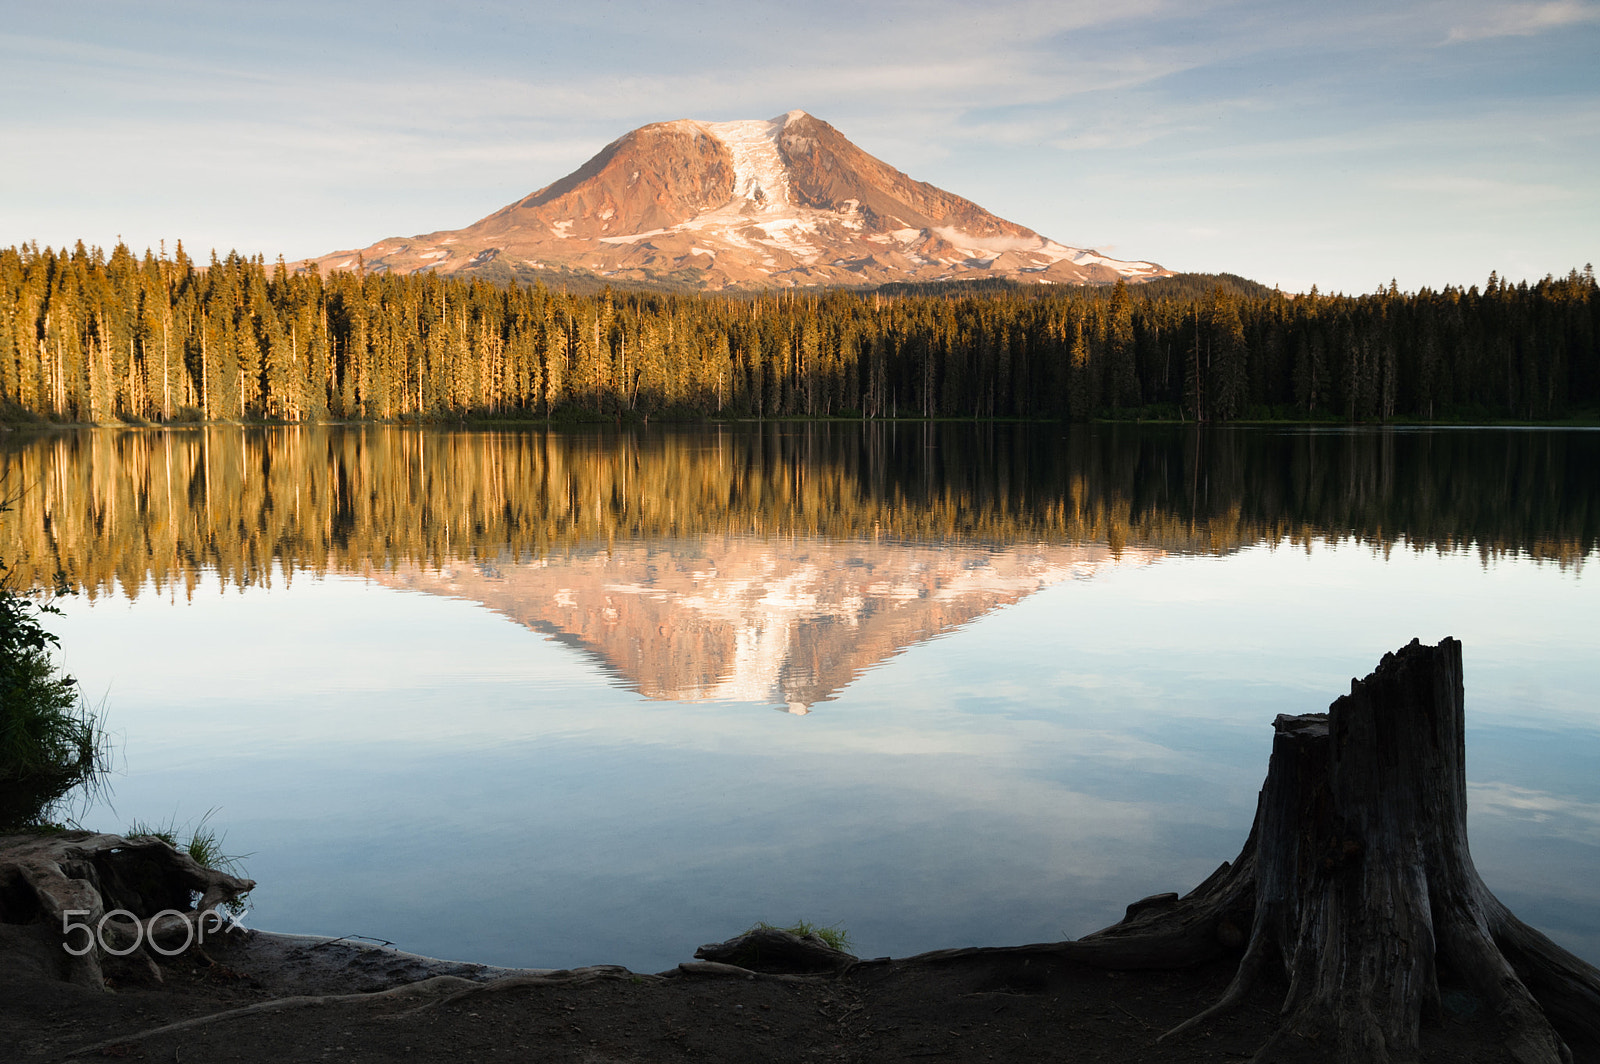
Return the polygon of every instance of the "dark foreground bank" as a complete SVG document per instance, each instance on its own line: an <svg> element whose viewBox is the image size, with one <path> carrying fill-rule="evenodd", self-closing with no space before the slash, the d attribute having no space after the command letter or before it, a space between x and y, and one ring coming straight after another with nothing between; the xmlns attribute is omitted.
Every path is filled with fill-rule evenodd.
<svg viewBox="0 0 1600 1064"><path fill-rule="evenodd" d="M434 961L356 942L235 934L188 952L164 967L162 984L119 986L114 993L77 986L8 964L0 973L0 1058L13 1061L129 1059L166 1062L417 1061L663 1062L844 1061L1222 1061L1249 1059L1275 1030L1284 987L1264 983L1241 1006L1182 1039L1158 1042L1158 1036L1217 1000L1233 973L1228 961L1179 971L1131 973L1092 968L1052 954L1050 947L963 951L857 964L836 975L764 975L693 963L662 974L640 974L614 967L520 973ZM1425 1028L1421 1061L1509 1062L1495 1018L1460 991L1446 994L1446 1013ZM1273 1060L1332 1060L1313 1046Z"/></svg>

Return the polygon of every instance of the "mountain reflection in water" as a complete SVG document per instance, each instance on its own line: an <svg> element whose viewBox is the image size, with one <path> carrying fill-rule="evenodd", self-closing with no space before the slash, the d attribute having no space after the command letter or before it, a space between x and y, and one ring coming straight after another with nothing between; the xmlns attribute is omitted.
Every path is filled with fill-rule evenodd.
<svg viewBox="0 0 1600 1064"><path fill-rule="evenodd" d="M778 541L726 536L708 536L549 557L535 561L451 565L437 570L407 565L375 577L383 584L469 599L593 654L611 674L649 698L676 701L730 700L777 704L799 714L832 697L860 673L910 647L1067 578L1087 578L1110 564L1148 563L1160 553L1129 547L1115 560L1105 545L1036 545L1021 547L932 546L795 537Z"/></svg>

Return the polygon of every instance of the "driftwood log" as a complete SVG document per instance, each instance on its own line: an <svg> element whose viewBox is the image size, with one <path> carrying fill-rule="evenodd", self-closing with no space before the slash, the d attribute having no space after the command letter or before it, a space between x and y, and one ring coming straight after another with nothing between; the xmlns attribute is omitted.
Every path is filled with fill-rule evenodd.
<svg viewBox="0 0 1600 1064"><path fill-rule="evenodd" d="M1279 1049L1322 1047L1340 1060L1375 1062L1415 1060L1421 1024L1441 1016L1440 978L1471 993L1499 1019L1510 1056L1522 1064L1570 1062L1569 1042L1591 1060L1600 1052L1600 972L1517 919L1485 886L1472 864L1467 841L1461 644L1447 637L1436 648L1413 643L1390 655L1323 714L1280 717L1253 828L1240 854L1185 896L1157 895L1131 905L1123 922L1062 947L1065 955L1101 966L1129 968L1184 966L1239 951L1238 971L1220 1002L1165 1036L1180 1036L1240 1000L1259 978L1275 969L1288 981L1280 1029L1256 1059L1271 1060Z"/></svg>
<svg viewBox="0 0 1600 1064"><path fill-rule="evenodd" d="M759 926L729 940L703 945L693 955L703 960L756 972L797 974L841 972L857 962L858 957L830 946L816 934L797 935L790 931L772 927Z"/></svg>
<svg viewBox="0 0 1600 1064"><path fill-rule="evenodd" d="M225 921L216 910L254 888L254 882L205 867L159 838L74 831L43 835L0 836L0 924L28 927L38 932L27 939L41 968L66 980L88 986L105 987L107 973L161 981L157 961L208 934L219 933Z"/></svg>

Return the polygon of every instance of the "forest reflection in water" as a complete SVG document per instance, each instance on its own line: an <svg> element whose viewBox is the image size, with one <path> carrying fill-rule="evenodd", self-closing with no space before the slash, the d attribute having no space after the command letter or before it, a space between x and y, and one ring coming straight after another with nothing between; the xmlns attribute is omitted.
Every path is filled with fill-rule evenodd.
<svg viewBox="0 0 1600 1064"><path fill-rule="evenodd" d="M61 629L70 664L126 733L128 776L116 782L117 809L157 817L220 805L237 845L255 853L260 926L334 934L379 932L409 948L503 963L665 965L755 919L843 918L873 954L1088 931L1142 893L1187 888L1238 848L1261 775L1272 714L1319 709L1399 641L1453 634L1466 640L1475 856L1512 907L1589 957L1600 956L1600 898L1592 882L1597 794L1585 765L1600 732L1587 703L1600 631L1582 573L1600 541L1600 432L1553 430L1208 429L1134 426L769 424L555 432L332 427L59 433L0 444L14 511L0 518L0 555L36 580L60 570L95 603L70 603ZM485 880L464 908L399 856L422 845ZM441 911L519 911L535 866L540 908L514 938ZM834 703L806 720L740 712L752 702L801 712ZM341 909L328 883L361 883ZM524 850L493 850L514 832Z"/></svg>
<svg viewBox="0 0 1600 1064"><path fill-rule="evenodd" d="M712 534L1000 547L1022 544L1097 544L1181 553L1215 553L1261 543L1354 539L1381 547L1475 548L1486 557L1508 552L1565 565L1579 563L1600 544L1600 432L1549 430L1291 430L1009 425L772 423L762 426L577 433L318 427L132 432L95 430L5 441L0 467L15 502L0 548L22 580L42 583L59 570L72 586L93 594L191 586L206 569L242 586L268 580L272 570L352 571L502 558L536 558L615 545Z"/></svg>

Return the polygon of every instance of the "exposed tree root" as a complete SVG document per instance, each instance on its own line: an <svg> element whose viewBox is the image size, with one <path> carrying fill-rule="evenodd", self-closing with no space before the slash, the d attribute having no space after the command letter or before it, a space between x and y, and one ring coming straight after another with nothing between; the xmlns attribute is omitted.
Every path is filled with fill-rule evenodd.
<svg viewBox="0 0 1600 1064"><path fill-rule="evenodd" d="M221 929L216 909L253 888L255 883L206 867L157 837L98 834L80 831L46 835L19 835L0 837L0 918L11 923L43 922L58 932L79 924L62 942L73 950L55 949L45 962L70 982L103 988L106 963L161 979L150 949L151 942L168 949ZM101 921L119 910L132 914L141 926L123 918ZM132 950L128 957L114 959L102 948L108 945L114 950Z"/></svg>
<svg viewBox="0 0 1600 1064"><path fill-rule="evenodd" d="M82 1056L115 1046L128 1044L150 1038L253 1015L340 1004L388 1003L413 997L424 997L465 987L470 990L479 989L492 984L477 984L457 976L438 976L376 992L351 994L299 996L273 999L188 1019L133 1033L123 1034L85 1046L66 1054L66 1059Z"/></svg>
<svg viewBox="0 0 1600 1064"><path fill-rule="evenodd" d="M635 974L623 966L601 965L544 972L529 972L510 975L485 982L472 982L446 997L425 1004L414 1011L419 1011L439 1005L448 1004L465 997L529 987L564 986L581 985L606 979L657 982L661 976Z"/></svg>

